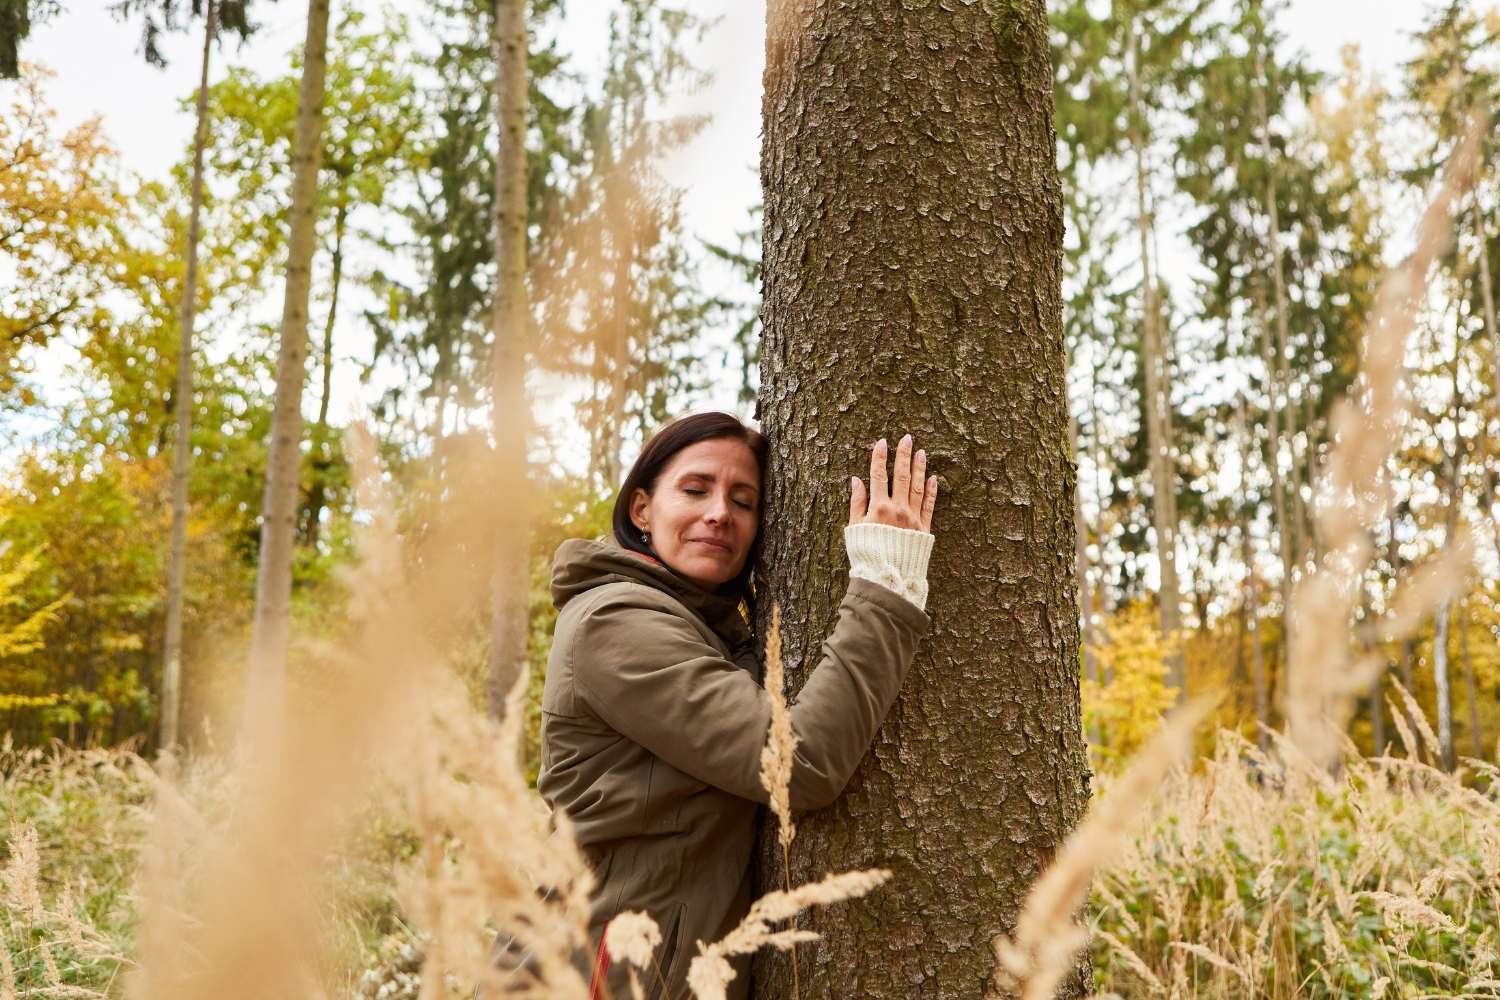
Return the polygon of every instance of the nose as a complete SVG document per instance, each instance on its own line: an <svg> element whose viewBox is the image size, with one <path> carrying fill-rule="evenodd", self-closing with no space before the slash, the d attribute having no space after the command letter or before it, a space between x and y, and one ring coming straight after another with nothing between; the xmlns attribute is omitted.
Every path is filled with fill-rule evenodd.
<svg viewBox="0 0 1500 1000"><path fill-rule="evenodd" d="M716 495L706 510L704 516L706 522L716 524L722 524L727 522L729 518L729 501L727 497L722 495Z"/></svg>

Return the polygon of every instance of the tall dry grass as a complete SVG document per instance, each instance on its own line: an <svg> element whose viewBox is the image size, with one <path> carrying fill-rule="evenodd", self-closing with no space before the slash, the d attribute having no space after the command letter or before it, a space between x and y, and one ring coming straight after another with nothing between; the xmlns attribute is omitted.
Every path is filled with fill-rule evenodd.
<svg viewBox="0 0 1500 1000"><path fill-rule="evenodd" d="M1390 501L1390 485L1383 477L1407 415L1405 356L1432 265L1451 239L1453 206L1473 180L1487 119L1482 113L1473 118L1419 224L1415 249L1405 262L1382 281L1374 313L1362 340L1360 369L1352 395L1340 403L1333 417L1334 442L1314 493L1314 515L1319 534L1319 556L1314 570L1296 583L1287 613L1291 630L1283 707L1288 737L1278 740L1280 763L1265 760L1290 782L1307 781L1325 795L1336 787L1330 772L1348 741L1343 735L1357 693L1366 690L1380 663L1367 654L1356 654L1352 640L1362 578L1373 556L1372 532L1386 517ZM1089 939L1075 917L1092 873L1111 864L1130 843L1128 833L1151 798L1151 785L1166 777L1173 757L1161 742L1184 723L1171 720L1111 793L1095 803L1061 852L1030 890L1013 936L996 937L997 988L1028 1000L1052 996L1076 953ZM1387 638L1399 638L1460 586L1472 554L1461 541L1440 554L1413 585L1405 586L1382 623ZM1178 942L1182 951L1219 968L1223 957L1200 942ZM1174 987L1140 963L1143 984L1162 995L1176 995Z"/></svg>

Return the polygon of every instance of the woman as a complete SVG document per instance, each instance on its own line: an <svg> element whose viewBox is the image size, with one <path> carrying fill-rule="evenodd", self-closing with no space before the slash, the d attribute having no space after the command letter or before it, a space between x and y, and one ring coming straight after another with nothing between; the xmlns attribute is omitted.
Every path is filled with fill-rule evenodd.
<svg viewBox="0 0 1500 1000"><path fill-rule="evenodd" d="M751 902L750 864L758 806L768 800L758 775L771 712L741 601L751 605L749 581L758 549L766 439L727 413L702 413L671 422L647 443L620 490L614 510L613 537L563 542L554 559L552 594L559 613L543 694L541 794L569 816L598 880L591 921L594 995L630 996L624 969L610 968L600 940L608 920L624 910L646 911L657 921L664 939L655 956L671 997L687 999L686 975L698 941L715 941L741 921ZM926 478L926 457L906 435L897 447L893 477L887 482L887 443L882 439L872 449L869 487L854 477L845 536L852 576L834 628L791 711L798 740L790 791L793 809L817 808L835 801L866 751L894 699L929 619L924 611L936 477ZM748 986L748 961L740 960L730 994L742 998ZM649 995L661 997L661 983L649 982Z"/></svg>

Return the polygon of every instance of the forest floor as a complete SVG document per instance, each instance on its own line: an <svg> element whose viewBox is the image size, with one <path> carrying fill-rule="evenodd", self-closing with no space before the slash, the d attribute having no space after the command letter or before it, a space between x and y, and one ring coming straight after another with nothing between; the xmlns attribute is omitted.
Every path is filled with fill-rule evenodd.
<svg viewBox="0 0 1500 1000"><path fill-rule="evenodd" d="M1096 984L1100 996L1287 997L1500 997L1500 786L1496 768L1472 762L1457 775L1443 774L1418 756L1369 760L1349 754L1336 778L1314 769L1281 744L1264 753L1232 732L1222 732L1216 754L1173 776L1142 821L1125 855L1096 879L1091 913ZM139 871L156 778L148 763L126 750L71 750L58 745L49 750L0 750L4 916L0 918L0 996L123 996L136 951L133 939ZM420 993L421 942L398 897L399 874L418 854L417 834L402 818L374 808L353 822L345 849L329 861L324 916L328 962L321 985L328 996L414 998ZM180 785L208 820L225 800L223 768L205 760Z"/></svg>

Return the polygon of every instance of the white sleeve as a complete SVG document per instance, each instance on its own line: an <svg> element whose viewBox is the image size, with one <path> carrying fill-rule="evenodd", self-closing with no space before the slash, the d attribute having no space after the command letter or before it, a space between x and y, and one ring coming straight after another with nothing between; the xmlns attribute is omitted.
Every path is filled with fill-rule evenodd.
<svg viewBox="0 0 1500 1000"><path fill-rule="evenodd" d="M844 534L850 565L850 575L880 584L924 610L928 591L926 574L934 539L932 533L875 523L859 523L845 526Z"/></svg>

